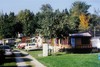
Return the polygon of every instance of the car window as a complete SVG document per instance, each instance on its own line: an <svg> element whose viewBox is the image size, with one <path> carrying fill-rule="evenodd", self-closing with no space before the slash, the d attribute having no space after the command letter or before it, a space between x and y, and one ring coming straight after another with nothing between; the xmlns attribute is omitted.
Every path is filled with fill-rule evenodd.
<svg viewBox="0 0 100 67"><path fill-rule="evenodd" d="M29 44L25 45L28 46L28 45Z"/></svg>
<svg viewBox="0 0 100 67"><path fill-rule="evenodd" d="M1 45L0 48L1 49L2 49Z"/></svg>
<svg viewBox="0 0 100 67"><path fill-rule="evenodd" d="M29 46L32 46L36 44L34 44L29 44Z"/></svg>
<svg viewBox="0 0 100 67"><path fill-rule="evenodd" d="M2 46L3 49L10 49L10 47L8 46Z"/></svg>

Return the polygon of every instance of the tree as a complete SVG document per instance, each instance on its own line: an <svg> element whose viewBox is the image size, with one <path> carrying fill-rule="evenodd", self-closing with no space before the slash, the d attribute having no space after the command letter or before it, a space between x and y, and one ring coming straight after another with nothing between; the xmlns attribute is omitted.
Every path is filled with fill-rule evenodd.
<svg viewBox="0 0 100 67"><path fill-rule="evenodd" d="M88 9L89 9L91 5L87 5L85 2L77 1L73 3L71 8L70 11L69 21L70 25L69 25L72 29L72 31L73 29L75 33L75 31L78 32L79 30L79 21L80 23L79 18L80 14L85 13L86 14L90 14L88 13Z"/></svg>
<svg viewBox="0 0 100 67"><path fill-rule="evenodd" d="M53 10L50 4L43 4L41 8L41 11L45 13L48 12L46 13L51 12L53 11Z"/></svg>
<svg viewBox="0 0 100 67"><path fill-rule="evenodd" d="M16 37L16 31L14 27L14 26L16 23L16 17L14 13L15 12L10 12L9 16L8 14L8 19L10 27L9 26L10 31L9 32L11 35L11 37Z"/></svg>
<svg viewBox="0 0 100 67"><path fill-rule="evenodd" d="M88 9L90 8L90 5L89 5L84 2L80 1L76 1L72 4L72 8L71 6L70 10L64 9L62 12L58 9L54 11L53 10L53 9L50 4L43 4L41 8L41 11L35 14L29 10L28 9L22 10L16 15L15 16L14 12L10 12L10 14L4 13L6 14L1 13L0 16L0 35L3 39L4 36L5 38L8 37L15 37L17 32L25 34L26 36L30 35L30 36L34 34L35 33L39 33L43 35L44 37L53 38L57 37L58 38L63 38L69 34L67 33L73 33L77 32L84 31L91 27L92 28L97 25L100 24L99 22L100 20L100 16L96 14L92 14L88 13Z"/></svg>
<svg viewBox="0 0 100 67"><path fill-rule="evenodd" d="M50 27L52 24L53 19L52 21L53 14L52 11L53 10L50 4L44 4L43 6L42 4L41 10L42 12L40 14L41 19L39 19L38 24L39 22L39 26L41 26L41 30L40 28L39 31L37 32L39 32L45 36L46 37L51 37L51 29L50 31L51 27ZM42 16L42 17L41 18L41 16Z"/></svg>
<svg viewBox="0 0 100 67"><path fill-rule="evenodd" d="M12 37L11 30L11 23L9 21L9 17L7 13L5 13L3 19L4 24L3 25L3 33L5 38L9 38Z"/></svg>
<svg viewBox="0 0 100 67"><path fill-rule="evenodd" d="M86 16L83 12L79 17L80 21L79 27L80 31L85 31L89 29L89 24L90 16Z"/></svg>
<svg viewBox="0 0 100 67"><path fill-rule="evenodd" d="M55 10L54 15L54 22L52 28L54 28L55 33L56 37L61 38L65 38L63 37L67 36L67 34L69 30L66 28L64 28L68 26L64 26L67 24L68 18L68 14L69 14L66 8L64 11L63 9L63 12L58 11L60 10Z"/></svg>
<svg viewBox="0 0 100 67"><path fill-rule="evenodd" d="M75 1L72 5L72 6L70 10L70 11L74 16L78 16L82 13L84 13L88 14L88 9L89 9L91 5L87 5L85 2L79 1Z"/></svg>
<svg viewBox="0 0 100 67"><path fill-rule="evenodd" d="M22 33L23 29L23 24L19 22L16 22L13 26L13 31L16 38L18 34L19 33L17 32Z"/></svg>
<svg viewBox="0 0 100 67"><path fill-rule="evenodd" d="M32 35L35 31L35 27L36 23L34 21L34 16L33 12L29 12L31 11L26 9L21 11L20 11L17 16L17 18L19 21L17 22L21 22L23 25L23 33L27 36L28 35Z"/></svg>
<svg viewBox="0 0 100 67"><path fill-rule="evenodd" d="M100 16L99 15L100 11L98 10L93 11L95 12L95 14L91 14L91 18L90 19L91 23L91 27L96 27L94 26L100 25Z"/></svg>
<svg viewBox="0 0 100 67"><path fill-rule="evenodd" d="M4 16L2 12L0 15L0 34L1 40L4 36L4 33L3 35L4 29Z"/></svg>
<svg viewBox="0 0 100 67"><path fill-rule="evenodd" d="M98 29L98 33L99 32L100 26L100 16L99 15L100 11L98 10L93 11L95 12L95 14L91 14L90 23L90 31L94 33L93 35L95 36Z"/></svg>

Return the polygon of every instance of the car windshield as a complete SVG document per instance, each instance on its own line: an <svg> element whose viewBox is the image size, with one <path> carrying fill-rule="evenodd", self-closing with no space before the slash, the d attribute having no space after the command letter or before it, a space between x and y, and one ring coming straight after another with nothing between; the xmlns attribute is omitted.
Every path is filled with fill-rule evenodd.
<svg viewBox="0 0 100 67"><path fill-rule="evenodd" d="M8 46L2 46L3 49L10 49L10 47Z"/></svg>

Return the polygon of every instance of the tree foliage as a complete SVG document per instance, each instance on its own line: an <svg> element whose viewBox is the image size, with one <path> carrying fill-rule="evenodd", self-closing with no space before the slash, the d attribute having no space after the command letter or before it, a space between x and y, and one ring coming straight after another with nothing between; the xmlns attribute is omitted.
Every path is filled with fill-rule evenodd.
<svg viewBox="0 0 100 67"><path fill-rule="evenodd" d="M20 11L18 15L17 16L18 22L22 23L23 25L23 32L27 37L27 35L31 35L35 32L35 28L36 24L34 20L34 16L33 12L29 12L31 11L26 9L21 11Z"/></svg>
<svg viewBox="0 0 100 67"><path fill-rule="evenodd" d="M75 1L72 5L72 6L70 10L71 14L75 15L73 16L78 16L82 13L88 13L88 9L92 6L91 5L87 5L85 2L79 1Z"/></svg>
<svg viewBox="0 0 100 67"><path fill-rule="evenodd" d="M79 28L81 31L85 31L89 29L89 24L90 16L86 16L86 15L82 13L79 17L80 21Z"/></svg>
<svg viewBox="0 0 100 67"><path fill-rule="evenodd" d="M70 33L81 32L79 31L83 32L87 30L88 28L92 28L92 27L100 24L99 21L100 23L100 16L96 14L90 14L88 11L88 10L90 7L91 6L85 3L86 2L79 1L75 1L72 5L70 9L69 10L65 9L62 11L58 10L60 9L53 10L52 6L49 4L44 4L42 5L40 11L41 9L41 11L35 14L29 10L28 9L22 10L17 14L15 16L14 12L10 12L9 14L5 13L0 13L0 38L5 38L14 37L18 37L16 36L18 32L24 34L26 36L31 36L36 33L40 33L41 34L45 37L52 38L56 37L59 38L65 38Z"/></svg>
<svg viewBox="0 0 100 67"><path fill-rule="evenodd" d="M38 28L38 32L42 34L46 37L51 37L51 29L50 31L51 27L50 27L52 24L52 20L53 14L52 10L53 10L51 6L52 5L47 4L44 4L43 6L42 4L40 16L42 16L41 19L38 20L38 21L40 28L39 30ZM39 18L40 18L40 17L39 16Z"/></svg>

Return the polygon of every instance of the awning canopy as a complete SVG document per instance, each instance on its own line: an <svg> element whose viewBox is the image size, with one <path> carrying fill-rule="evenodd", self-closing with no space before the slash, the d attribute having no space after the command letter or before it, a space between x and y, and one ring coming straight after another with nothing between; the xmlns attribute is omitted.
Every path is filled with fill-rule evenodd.
<svg viewBox="0 0 100 67"><path fill-rule="evenodd" d="M68 36L90 36L91 38L91 34L89 33L74 33L76 34L71 34Z"/></svg>

